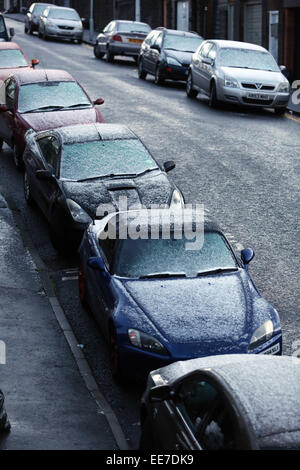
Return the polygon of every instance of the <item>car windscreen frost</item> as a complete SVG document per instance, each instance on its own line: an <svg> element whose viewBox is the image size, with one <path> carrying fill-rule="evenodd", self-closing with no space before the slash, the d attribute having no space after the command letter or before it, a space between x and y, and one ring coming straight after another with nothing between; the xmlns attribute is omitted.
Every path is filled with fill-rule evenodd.
<svg viewBox="0 0 300 470"><path fill-rule="evenodd" d="M204 237L204 242L202 248L198 250L186 250L186 238L176 239L171 235L170 239L141 239L133 240L129 238L118 242L113 269L113 273L123 277L141 277L156 273L168 273L173 274L183 273L187 276L195 276L199 273L210 271L221 268L231 268L235 269L237 265L235 260L223 237L218 232L205 232Z"/></svg>
<svg viewBox="0 0 300 470"><path fill-rule="evenodd" d="M113 174L118 175L135 174L139 174L152 169L158 168L156 163L142 143L136 139L119 139L115 140L110 140L75 143L64 145L61 160L60 177L66 179L77 180L81 180Z"/></svg>
<svg viewBox="0 0 300 470"><path fill-rule="evenodd" d="M220 51L220 56L219 60L220 66L228 67L245 68L261 70L267 70L277 72L279 71L278 65L272 55L267 52L259 51L248 49L222 48Z"/></svg>
<svg viewBox="0 0 300 470"><path fill-rule="evenodd" d="M0 50L0 68L11 68L24 67L28 67L28 64L24 56L20 50L16 49L10 49L6 50Z"/></svg>
<svg viewBox="0 0 300 470"><path fill-rule="evenodd" d="M23 85L20 87L18 101L18 112L23 113L28 112L35 109L37 113L40 108L53 107L57 106L62 108L66 108L79 104L91 106L91 104L87 96L76 82L69 82L65 81L61 82L49 81L50 82L45 82Z"/></svg>
<svg viewBox="0 0 300 470"><path fill-rule="evenodd" d="M61 19L70 20L79 21L80 19L76 11L72 10L67 10L59 8L50 8L48 16L48 18L55 19Z"/></svg>
<svg viewBox="0 0 300 470"><path fill-rule="evenodd" d="M200 45L203 41L203 38L199 37L191 37L180 35L166 34L165 37L163 47L166 49L172 49L180 51L195 52L196 50Z"/></svg>

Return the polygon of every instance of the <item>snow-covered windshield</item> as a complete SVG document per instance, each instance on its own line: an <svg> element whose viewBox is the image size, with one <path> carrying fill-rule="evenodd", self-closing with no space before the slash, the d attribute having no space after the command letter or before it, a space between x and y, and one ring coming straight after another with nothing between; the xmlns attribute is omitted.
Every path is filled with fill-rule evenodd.
<svg viewBox="0 0 300 470"><path fill-rule="evenodd" d="M64 109L71 107L75 108L77 106L82 105L82 107L90 107L92 106L87 96L82 89L76 82L58 81L48 81L46 82L36 83L23 85L20 87L18 101L18 109L20 113L37 112L43 112Z"/></svg>
<svg viewBox="0 0 300 470"><path fill-rule="evenodd" d="M220 66L223 66L237 68L245 68L278 72L279 70L278 66L275 60L271 54L267 52L260 51L249 49L227 48L222 48L220 51L219 62Z"/></svg>
<svg viewBox="0 0 300 470"><path fill-rule="evenodd" d="M80 18L78 14L75 10L70 9L56 8L50 8L48 16L48 18L55 19L62 19L69 20L80 21Z"/></svg>
<svg viewBox="0 0 300 470"><path fill-rule="evenodd" d="M61 160L60 177L65 179L78 180L88 179L110 175L137 175L146 171L158 168L156 163L143 144L137 139L117 139L115 140L109 140L85 142L73 143L64 145Z"/></svg>
<svg viewBox="0 0 300 470"><path fill-rule="evenodd" d="M196 50L204 40L202 37L196 37L171 34L166 34L165 37L163 46L165 49L169 49L173 50L190 52L195 52Z"/></svg>
<svg viewBox="0 0 300 470"><path fill-rule="evenodd" d="M5 50L0 50L0 68L13 68L24 67L28 67L28 64L24 56L20 50L18 49L9 49Z"/></svg>
<svg viewBox="0 0 300 470"><path fill-rule="evenodd" d="M118 275L124 277L145 277L156 274L182 274L188 276L195 276L199 273L221 269L230 269L235 270L237 266L236 262L226 242L220 233L214 232L205 232L204 237L204 242L202 248L198 250L186 250L186 238L176 239L171 235L170 239L140 239L134 240L130 238L117 242L114 260L113 272Z"/></svg>

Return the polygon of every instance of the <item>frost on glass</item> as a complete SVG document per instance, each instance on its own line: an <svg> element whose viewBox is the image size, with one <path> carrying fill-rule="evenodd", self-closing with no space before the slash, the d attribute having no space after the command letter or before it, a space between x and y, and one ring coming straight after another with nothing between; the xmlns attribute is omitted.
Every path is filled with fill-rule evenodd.
<svg viewBox="0 0 300 470"><path fill-rule="evenodd" d="M75 10L71 9L57 8L53 8L52 6L49 11L48 18L55 19L63 19L67 20L80 21L79 15L78 14Z"/></svg>
<svg viewBox="0 0 300 470"><path fill-rule="evenodd" d="M134 240L128 239L120 243L116 259L115 271L118 275L126 277L137 277L144 276L155 273L182 273L188 276L195 276L198 272L208 271L220 268L236 268L236 263L222 236L215 232L206 232L204 236L204 242L203 247L199 250L186 250L186 238L176 239L172 237L169 239L140 239Z"/></svg>
<svg viewBox="0 0 300 470"><path fill-rule="evenodd" d="M277 72L279 71L278 67L275 60L271 54L267 52L259 51L248 49L226 48L222 48L220 52L220 65L225 67L250 68L248 69L267 70Z"/></svg>
<svg viewBox="0 0 300 470"><path fill-rule="evenodd" d="M191 37L187 36L170 34L166 34L164 42L164 48L167 49L171 49L180 51L185 52L183 51L190 52L195 52L196 50L204 40L202 37Z"/></svg>
<svg viewBox="0 0 300 470"><path fill-rule="evenodd" d="M18 101L18 108L19 112L24 113L32 111L38 112L44 108L58 107L62 109L73 107L76 109L76 105L82 105L83 107L92 106L87 96L79 85L75 82L70 82L64 81L60 82L52 81L46 81L48 82L34 83L20 86Z"/></svg>
<svg viewBox="0 0 300 470"><path fill-rule="evenodd" d="M77 180L81 180L109 175L114 175L139 174L145 171L159 168L147 150L139 140L135 139L119 139L117 140L111 140L75 143L64 145L62 154L60 176L65 179Z"/></svg>
<svg viewBox="0 0 300 470"><path fill-rule="evenodd" d="M0 68L9 68L16 67L14 68L23 67L28 67L28 64L24 56L20 50L16 49L13 49L9 50L0 50Z"/></svg>

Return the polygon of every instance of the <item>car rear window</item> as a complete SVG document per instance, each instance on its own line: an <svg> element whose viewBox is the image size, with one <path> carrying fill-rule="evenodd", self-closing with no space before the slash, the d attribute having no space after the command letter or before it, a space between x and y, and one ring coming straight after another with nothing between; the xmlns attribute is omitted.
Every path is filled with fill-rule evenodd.
<svg viewBox="0 0 300 470"><path fill-rule="evenodd" d="M123 32L139 32L143 33L148 34L151 30L150 26L146 24L132 23L131 22L125 23L121 22L123 23L118 23L118 31Z"/></svg>

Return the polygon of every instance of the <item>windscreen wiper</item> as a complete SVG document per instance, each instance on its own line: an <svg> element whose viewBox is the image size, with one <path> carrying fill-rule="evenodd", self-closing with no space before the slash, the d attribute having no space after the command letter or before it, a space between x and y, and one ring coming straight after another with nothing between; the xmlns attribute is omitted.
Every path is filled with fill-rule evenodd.
<svg viewBox="0 0 300 470"><path fill-rule="evenodd" d="M152 278L161 278L180 277L186 277L186 274L184 273L178 273L167 272L163 273L152 273L145 275L140 276L139 279Z"/></svg>
<svg viewBox="0 0 300 470"><path fill-rule="evenodd" d="M77 103L79 104L74 104L69 106L65 106L64 109L70 109L78 107L91 107L91 104L89 103Z"/></svg>
<svg viewBox="0 0 300 470"><path fill-rule="evenodd" d="M56 105L47 105L49 106L45 106L37 108L27 111L26 110L23 114L27 113L31 113L43 111L50 110L59 110L64 108L64 106Z"/></svg>
<svg viewBox="0 0 300 470"><path fill-rule="evenodd" d="M207 276L213 274L217 274L223 272L233 272L238 271L238 268L236 267L230 267L228 268L219 268L212 270L206 271L202 271L197 273L197 276Z"/></svg>

